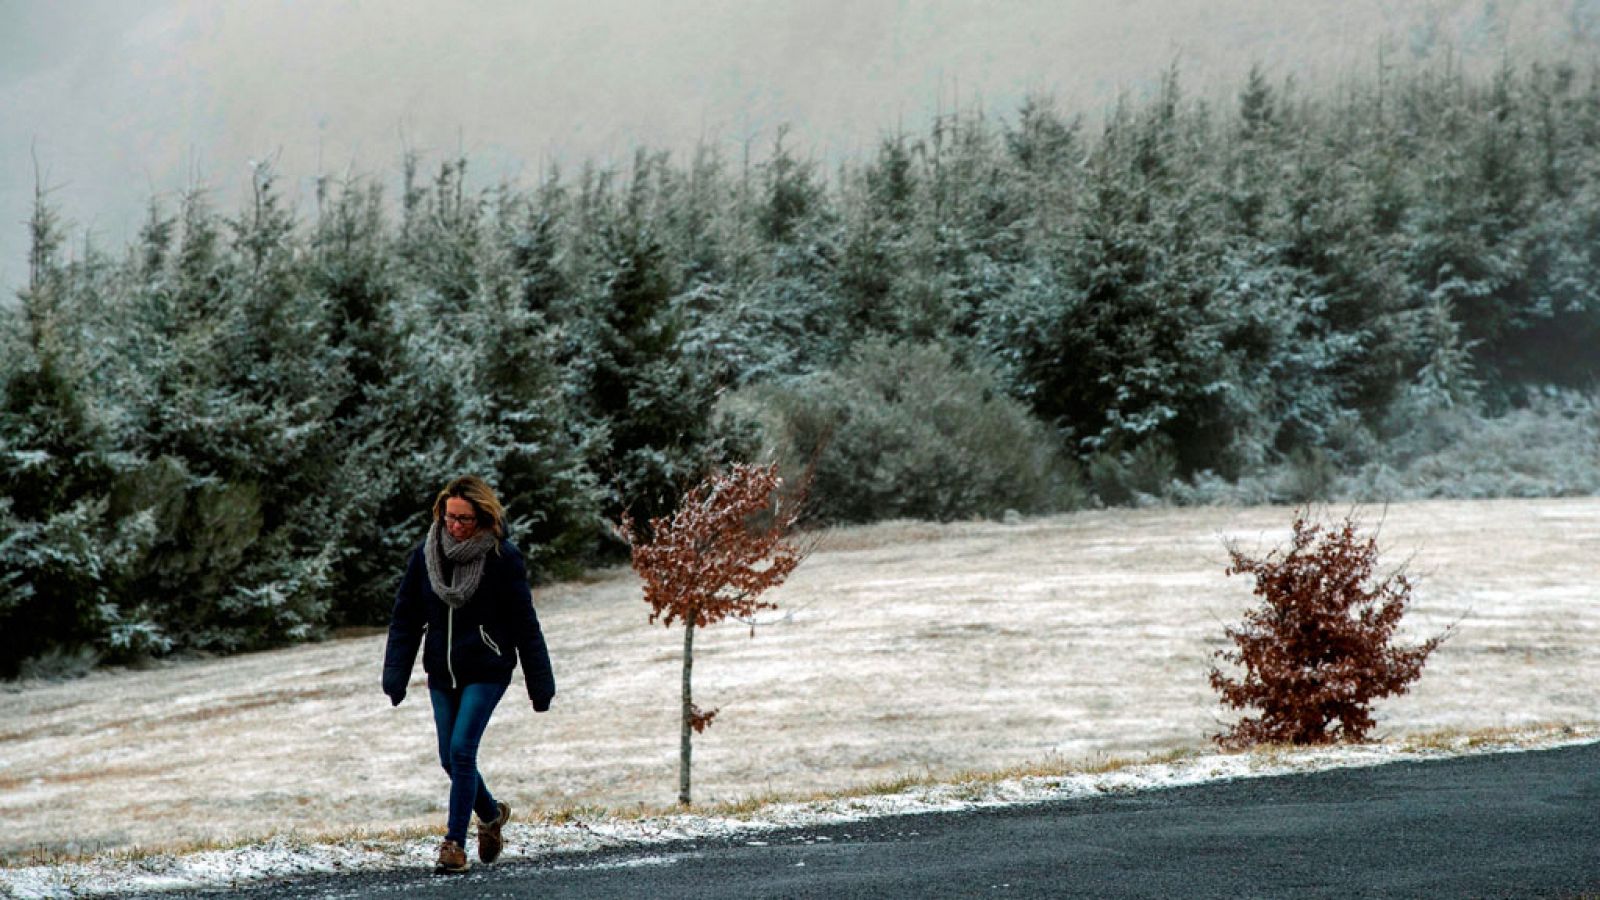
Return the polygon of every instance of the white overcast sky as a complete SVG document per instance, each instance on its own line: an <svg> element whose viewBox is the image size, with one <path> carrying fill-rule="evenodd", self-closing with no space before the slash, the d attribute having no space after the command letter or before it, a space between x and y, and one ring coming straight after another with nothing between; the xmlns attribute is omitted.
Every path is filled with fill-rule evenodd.
<svg viewBox="0 0 1600 900"><path fill-rule="evenodd" d="M705 139L736 151L748 139L759 153L787 123L792 146L831 162L866 148L897 125L920 130L936 110L960 103L1007 116L1028 91L1052 93L1065 108L1095 113L1123 91L1138 94L1175 60L1192 92L1232 91L1253 61L1275 76L1310 80L1376 69L1380 42L1391 59L1437 58L1445 48L1480 61L1529 46L1567 54L1591 52L1600 29L1600 0L1085 0L961 2L957 0L482 0L446 3L409 0L0 0L0 288L9 296L25 275L26 221L35 183L34 156L44 183L80 241L87 231L101 247L120 248L136 231L149 197L171 198L188 184L206 183L228 211L253 159L272 158L296 191L318 173L351 170L394 179L403 145L432 160L462 150L479 179L533 181L548 162L626 161L639 144L676 150Z"/></svg>

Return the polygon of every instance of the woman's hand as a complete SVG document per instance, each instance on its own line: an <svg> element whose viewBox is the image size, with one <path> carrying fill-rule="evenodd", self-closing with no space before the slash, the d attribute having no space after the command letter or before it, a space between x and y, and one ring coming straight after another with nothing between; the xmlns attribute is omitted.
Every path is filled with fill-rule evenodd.
<svg viewBox="0 0 1600 900"><path fill-rule="evenodd" d="M409 674L397 668L385 668L382 680L383 691L391 700L393 706L398 706L405 698L407 691L407 684L409 680Z"/></svg>

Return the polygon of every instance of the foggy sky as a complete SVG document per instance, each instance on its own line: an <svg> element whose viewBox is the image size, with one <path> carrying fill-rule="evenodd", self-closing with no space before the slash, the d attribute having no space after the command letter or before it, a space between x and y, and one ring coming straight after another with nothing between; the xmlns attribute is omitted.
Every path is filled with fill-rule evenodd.
<svg viewBox="0 0 1600 900"><path fill-rule="evenodd" d="M955 0L794 0L481 0L449 3L412 0L0 0L0 288L8 298L26 275L26 223L35 183L34 162L80 247L86 230L101 248L119 249L135 234L152 195L168 205L186 185L207 184L230 213L251 160L273 159L295 196L320 172L377 174L394 184L403 147L415 148L431 161L462 151L480 184L513 177L528 185L550 163L627 162L638 145L680 150L704 139L737 154L747 141L759 155L787 123L792 147L830 162L858 153L898 126L919 131L937 110L976 105L1005 117L1028 92L1051 93L1065 109L1097 112L1123 92L1138 95L1175 61L1190 93L1230 95L1253 61L1274 77L1310 79L1376 70L1380 41L1390 59L1430 58L1448 52L1488 61L1530 45L1565 53L1591 52L1600 26L1600 0L1103 0L959 2Z"/></svg>

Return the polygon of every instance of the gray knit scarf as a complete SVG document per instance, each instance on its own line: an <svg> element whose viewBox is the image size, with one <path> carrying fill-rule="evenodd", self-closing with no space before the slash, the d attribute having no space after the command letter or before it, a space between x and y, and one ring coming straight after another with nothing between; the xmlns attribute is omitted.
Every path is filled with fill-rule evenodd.
<svg viewBox="0 0 1600 900"><path fill-rule="evenodd" d="M498 544L494 532L487 530L480 531L465 541L456 541L436 519L430 528L425 546L425 555L429 578L434 591L451 609L460 609L471 599L480 583L487 551ZM445 558L454 564L453 583L446 583L443 573Z"/></svg>

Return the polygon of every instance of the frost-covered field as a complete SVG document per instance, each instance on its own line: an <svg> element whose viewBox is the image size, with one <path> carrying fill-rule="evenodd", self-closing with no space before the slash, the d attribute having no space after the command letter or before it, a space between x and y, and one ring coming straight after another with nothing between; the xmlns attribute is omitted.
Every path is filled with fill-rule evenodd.
<svg viewBox="0 0 1600 900"><path fill-rule="evenodd" d="M1247 580L1223 577L1225 538L1263 549L1287 538L1290 509L1254 508L1090 512L1018 523L890 524L836 532L774 597L783 608L755 631L730 623L697 635L696 700L723 712L696 744L695 797L706 802L843 790L906 774L941 776L1047 760L1085 760L1202 748L1223 715L1204 678L1211 653L1251 598ZM280 836L280 849L310 836L442 828L445 792L420 665L407 703L395 710L377 689L383 637L376 636L0 692L0 854L14 858L35 849L82 851ZM1365 512L1391 557L1422 577L1409 627L1413 638L1459 621L1458 634L1436 654L1412 694L1380 705L1380 732L1388 736L1569 722L1585 735L1600 715L1600 498L1409 503ZM490 727L480 764L492 787L526 814L582 806L665 806L675 797L680 633L650 626L632 573L619 570L584 584L564 584L535 592L561 688L551 713L536 716L515 686ZM390 862L427 850L423 842L386 844ZM512 843L530 852L546 842L528 827Z"/></svg>
<svg viewBox="0 0 1600 900"><path fill-rule="evenodd" d="M790 829L787 841L813 843L831 839L804 830L880 816L929 813L1118 794L1224 780L1533 748L1546 748L1600 740L1600 729L1564 726L1498 733L1486 739L1473 737L1288 751L1267 749L1245 754L1206 754L1174 761L1121 766L1109 771L1009 777L910 787L889 793L796 802L770 802L744 815L684 813L621 817L594 810L559 823L513 824L506 829L506 859L591 851L620 846L647 847L680 840L727 839L765 846L775 829ZM0 896L8 890L19 898L81 897L172 889L240 886L266 878L404 868L428 871L437 849L437 837L378 837L319 840L289 835L225 849L177 854L155 853L123 858L111 853L81 862L0 869ZM645 853L615 862L580 864L592 868L670 864L676 857Z"/></svg>

